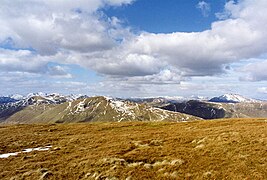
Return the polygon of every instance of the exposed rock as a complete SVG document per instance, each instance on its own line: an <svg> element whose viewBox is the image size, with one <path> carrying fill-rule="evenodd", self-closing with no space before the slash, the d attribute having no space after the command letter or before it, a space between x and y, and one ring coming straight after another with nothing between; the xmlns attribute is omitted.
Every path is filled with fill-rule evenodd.
<svg viewBox="0 0 267 180"><path fill-rule="evenodd" d="M146 163L145 165L144 163L144 167L148 169L151 169L153 166L150 164Z"/></svg>
<svg viewBox="0 0 267 180"><path fill-rule="evenodd" d="M46 179L52 176L54 174L52 172L48 171L44 173L43 174L40 178L40 180Z"/></svg>
<svg viewBox="0 0 267 180"><path fill-rule="evenodd" d="M201 145L198 145L194 148L198 149L201 149L205 147L205 145L203 144L199 144Z"/></svg>
<svg viewBox="0 0 267 180"><path fill-rule="evenodd" d="M209 178L212 176L212 172L208 171L208 172L203 173L203 176Z"/></svg>
<svg viewBox="0 0 267 180"><path fill-rule="evenodd" d="M130 163L129 162L128 167L135 167L140 166L144 164L144 162L132 162L134 163Z"/></svg>
<svg viewBox="0 0 267 180"><path fill-rule="evenodd" d="M184 160L180 159L177 159L173 160L169 163L172 165L182 165L184 162Z"/></svg>

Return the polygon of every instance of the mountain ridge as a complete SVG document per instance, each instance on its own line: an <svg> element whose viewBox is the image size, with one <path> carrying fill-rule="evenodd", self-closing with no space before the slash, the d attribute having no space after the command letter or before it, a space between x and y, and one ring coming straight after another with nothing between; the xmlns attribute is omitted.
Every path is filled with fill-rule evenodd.
<svg viewBox="0 0 267 180"><path fill-rule="evenodd" d="M38 96L34 96L27 99L27 101L20 101L12 104L19 106L14 106L13 110L6 117L4 109L0 107L0 119L2 118L3 123L17 124L24 123L62 123L85 122L106 122L110 121L114 122L129 121L188 121L201 119L190 115L164 110L157 107L153 107L147 104L140 104L130 101L100 96L79 98L74 100L66 101L66 99L52 100ZM8 111L11 108L7 108Z"/></svg>
<svg viewBox="0 0 267 180"><path fill-rule="evenodd" d="M13 124L20 123L60 123L83 122L102 122L110 121L114 122L129 121L184 121L196 119L211 119L241 117L267 117L267 102L246 98L236 94L228 94L219 96L219 100L212 98L210 100L201 98L196 100L185 99L180 96L176 96L173 100L171 97L130 98L126 99L103 96L97 96L89 97L85 95L61 95L57 93L45 94L47 93L30 93L22 98L18 95L15 95L20 98L20 100L10 99L8 98L0 103L0 122Z"/></svg>

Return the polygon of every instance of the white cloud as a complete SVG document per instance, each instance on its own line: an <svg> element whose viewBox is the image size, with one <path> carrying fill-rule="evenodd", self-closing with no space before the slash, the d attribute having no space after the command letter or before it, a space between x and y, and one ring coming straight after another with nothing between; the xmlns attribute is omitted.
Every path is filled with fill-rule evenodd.
<svg viewBox="0 0 267 180"><path fill-rule="evenodd" d="M181 81L186 79L183 77L182 77L178 71L174 69L164 69L159 72L160 73L150 75L138 76L123 77L117 76L118 77L110 76L107 77L106 81L115 82L122 82L130 84L133 84L137 86L143 84L159 84L157 85L166 84L180 84Z"/></svg>
<svg viewBox="0 0 267 180"><path fill-rule="evenodd" d="M54 57L47 56L43 56L37 55L33 52L28 50L12 50L4 49L0 48L0 72L18 72L16 73L22 72L26 73L35 74L48 75L52 77L65 78L70 78L73 76L69 73L68 73L66 68L62 66L58 65L49 65L48 62Z"/></svg>
<svg viewBox="0 0 267 180"><path fill-rule="evenodd" d="M244 73L244 76L240 77L240 80L245 81L267 81L267 60L257 60L260 62L252 63L248 64L241 68L239 71Z"/></svg>
<svg viewBox="0 0 267 180"><path fill-rule="evenodd" d="M261 93L267 94L267 87L261 87L256 90Z"/></svg>
<svg viewBox="0 0 267 180"><path fill-rule="evenodd" d="M48 74L54 73L45 67L49 61L60 61L64 63L64 61L56 59L58 55L64 55L65 58L72 52L81 53L85 52L87 53L101 51L110 49L116 45L117 36L129 34L129 29L124 29L120 26L120 22L115 17L109 18L104 18L101 13L96 12L99 8L110 5L117 6L131 3L133 0L79 0L75 1L51 0L31 0L23 1L13 0L15 1L2 0L0 8L0 43L2 47L7 44L13 48L9 49L0 48L0 69L7 71L19 71L41 73L49 70ZM26 50L13 50L16 49L33 49L36 51Z"/></svg>
<svg viewBox="0 0 267 180"><path fill-rule="evenodd" d="M224 72L224 67L231 63L240 61L242 59L257 57L266 52L267 40L266 28L267 18L265 11L267 7L267 2L263 0L256 1L244 0L237 4L232 4L231 8L227 7L230 15L227 19L212 23L211 29L202 32L186 33L179 32L168 34L156 34L144 32L124 42L120 45L107 52L88 56L88 66L103 74L124 75L126 76L133 75L133 73L127 73L125 63L129 71L142 68L141 75L149 75L158 73L168 65L180 71L183 76L203 76L220 74ZM135 63L144 56L147 59L153 59L152 63L148 66ZM126 61L127 57L131 57L134 56L137 61ZM101 66L98 62L104 62ZM135 71L137 74L141 71ZM253 12L257 10L257 14Z"/></svg>
<svg viewBox="0 0 267 180"><path fill-rule="evenodd" d="M111 30L116 29L113 24L103 20L101 14L96 12L100 8L106 5L114 5L118 6L124 4L132 3L132 0L79 0L73 1L53 0L34 0L20 1L16 0L12 1L6 0L2 0L0 8L0 23L1 27L0 34L0 40L3 41L7 38L10 38L14 41L15 47L21 48L26 48L30 47L36 50L40 55L51 55L55 54L59 51L70 50L86 52L102 50L108 49L115 45L113 37L109 36L108 31Z"/></svg>
<svg viewBox="0 0 267 180"><path fill-rule="evenodd" d="M0 48L0 70L3 71L9 72L10 71L21 71L35 73L44 73L44 69L43 69L46 65L47 61L46 63L45 57L43 57L32 52L28 50L9 50Z"/></svg>
<svg viewBox="0 0 267 180"><path fill-rule="evenodd" d="M7 95L19 93L20 94L27 94L30 92L45 92L49 93L58 92L66 94L74 93L76 94L81 92L84 93L90 93L88 90L88 84L83 82L73 81L72 81L68 79L68 81L62 81L58 79L51 79L49 76L50 80L51 81L47 81L47 79L41 75L33 73L19 72L0 72L0 82L1 80L0 87L1 91L0 95Z"/></svg>
<svg viewBox="0 0 267 180"><path fill-rule="evenodd" d="M202 32L188 33L183 33L179 32L168 34L156 34L144 32L139 35L135 35L127 28L120 27L120 21L115 17L105 19L101 18L101 14L92 13L106 4L115 5L120 5L124 3L130 3L133 1L102 1L98 0L90 1L84 1L80 0L73 4L68 3L64 4L63 1L28 1L21 7L9 1L5 1L2 7L3 11L0 19L9 27L11 34L7 37L12 37L15 45L21 47L31 47L37 50L38 56L49 55L52 60L70 63L76 63L96 71L101 74L119 76L143 76L157 74L163 69L167 67L178 69L182 76L202 76L218 74L224 72L224 66L230 63L238 61L241 59L254 57L266 52L267 40L267 33L265 32L267 21L267 17L264 13L267 6L267 1L261 0L253 3L249 0L240 1L237 5L231 1L226 4L225 9L229 15L227 19L213 23L211 29ZM22 9L22 11L8 11L9 8ZM88 13L80 13L73 10L80 9ZM29 11L29 3L33 4L33 9ZM57 5L62 5L63 9L56 9ZM123 39L119 45L116 40ZM254 13L256 8L258 13ZM26 26L26 28L20 28Z"/></svg>
<svg viewBox="0 0 267 180"><path fill-rule="evenodd" d="M196 7L201 10L202 15L205 17L209 16L210 11L211 9L210 8L210 4L204 1L200 1L197 5Z"/></svg>
<svg viewBox="0 0 267 180"><path fill-rule="evenodd" d="M57 0L32 0L18 1L2 0L0 8L0 44L8 43L16 49L32 49L36 51L24 50L0 49L0 68L2 72L23 72L72 78L68 71L59 65L48 69L47 62L54 62L60 64L77 64L93 70L107 78L105 84L118 82L126 89L134 88L137 84L148 85L152 84L176 85L195 76L212 76L224 73L225 67L232 63L245 59L257 57L267 52L267 16L266 12L267 6L267 0L241 0L237 3L230 1L226 3L224 12L216 15L222 19L212 23L210 30L189 33L177 32L165 34L161 33L157 34L146 32L132 33L129 27L124 27L120 19L113 17L106 17L100 9L106 6L118 6L130 4L133 0L79 0L75 1ZM250 73L247 79L251 81L266 80L266 75L261 67L266 67L264 63L260 65L253 64L246 67ZM198 6L201 10L208 12L210 7L202 0ZM259 68L262 73L254 72L253 68Z"/></svg>
<svg viewBox="0 0 267 180"><path fill-rule="evenodd" d="M125 52L119 52L119 48L118 50L111 51L107 53L101 54L101 53L97 55L93 53L93 56L84 56L89 60L86 62L81 62L86 66L92 68L98 72L106 75L121 76L142 76L154 74L158 73L163 65L162 64L158 59L152 56L145 54L140 54L130 53L125 54Z"/></svg>
<svg viewBox="0 0 267 180"><path fill-rule="evenodd" d="M67 72L66 68L58 65L54 66L48 66L47 69L47 71L48 69L47 74L53 77L64 78L72 78L72 75L71 74Z"/></svg>

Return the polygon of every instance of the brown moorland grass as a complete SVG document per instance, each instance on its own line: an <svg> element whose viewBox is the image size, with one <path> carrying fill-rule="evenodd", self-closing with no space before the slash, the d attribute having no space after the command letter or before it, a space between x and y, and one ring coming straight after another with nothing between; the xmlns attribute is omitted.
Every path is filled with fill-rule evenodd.
<svg viewBox="0 0 267 180"><path fill-rule="evenodd" d="M169 122L136 122L114 123L68 124L24 125L0 126L0 154L20 151L24 149L52 145L51 149L47 151L35 151L28 153L23 153L7 158L0 159L0 179L128 179L245 179L267 179L267 119L228 119L221 120L186 122L175 123Z"/></svg>

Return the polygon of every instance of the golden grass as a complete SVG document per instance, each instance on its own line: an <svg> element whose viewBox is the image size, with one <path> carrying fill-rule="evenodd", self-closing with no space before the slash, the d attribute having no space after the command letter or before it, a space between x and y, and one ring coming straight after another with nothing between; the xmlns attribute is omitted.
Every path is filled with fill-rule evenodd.
<svg viewBox="0 0 267 180"><path fill-rule="evenodd" d="M26 125L0 126L0 154L19 151L25 148L39 147L49 145L53 146L49 151L25 153L4 159L0 159L0 179L112 179L234 179L267 179L267 121L263 119L229 119L225 120L201 121L182 123L156 122L107 123L44 125Z"/></svg>

